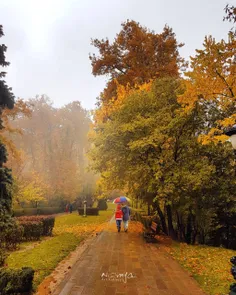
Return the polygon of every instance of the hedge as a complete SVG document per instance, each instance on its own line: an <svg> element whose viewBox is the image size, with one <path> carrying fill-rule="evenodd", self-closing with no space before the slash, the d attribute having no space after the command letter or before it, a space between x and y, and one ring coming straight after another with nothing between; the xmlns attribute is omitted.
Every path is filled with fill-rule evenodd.
<svg viewBox="0 0 236 295"><path fill-rule="evenodd" d="M99 215L99 209L97 208L86 208L86 215ZM80 207L82 208L78 208L78 214L80 215L84 215L84 208Z"/></svg>
<svg viewBox="0 0 236 295"><path fill-rule="evenodd" d="M50 215L59 213L63 212L63 209L60 207L44 207L40 208L30 208L14 209L13 212L13 216L18 217L23 216L27 216L44 215Z"/></svg>
<svg viewBox="0 0 236 295"><path fill-rule="evenodd" d="M5 232L5 247L8 249L12 250L16 249L18 245L19 245L22 240L24 232L24 230L23 226L17 224L14 228L7 229Z"/></svg>
<svg viewBox="0 0 236 295"><path fill-rule="evenodd" d="M17 219L20 225L23 226L24 230L23 239L28 240L26 241L33 240L37 240L42 236L51 236L54 227L55 221L55 216L51 215L47 216L26 216L18 217Z"/></svg>
<svg viewBox="0 0 236 295"><path fill-rule="evenodd" d="M20 220L20 225L23 226L24 229L23 240L27 241L38 240L39 240L43 233L43 223L40 221L32 221L22 220L21 222Z"/></svg>
<svg viewBox="0 0 236 295"><path fill-rule="evenodd" d="M98 203L97 208L100 210L107 210L108 207L107 202L105 199L101 199L97 201L99 202Z"/></svg>
<svg viewBox="0 0 236 295"><path fill-rule="evenodd" d="M19 270L11 269L4 268L0 269L0 295L7 295L11 294L12 295L30 294L32 290L32 286L34 274L34 270L30 267L26 267Z"/></svg>
<svg viewBox="0 0 236 295"><path fill-rule="evenodd" d="M18 245L22 240L24 230L23 227L16 223L11 227L9 227L5 230L1 232L0 233L0 247L10 249L8 250L13 250L17 248Z"/></svg>

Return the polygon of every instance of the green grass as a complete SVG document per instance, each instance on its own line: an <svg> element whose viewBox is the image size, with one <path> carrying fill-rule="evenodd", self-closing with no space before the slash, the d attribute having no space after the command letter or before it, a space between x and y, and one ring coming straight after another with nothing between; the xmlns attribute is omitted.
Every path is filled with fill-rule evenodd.
<svg viewBox="0 0 236 295"><path fill-rule="evenodd" d="M197 246L175 243L172 244L171 251L171 255L176 259L177 259L182 266L189 271L198 282L202 288L207 294L214 295L221 295L229 293L229 288L230 284L234 282L233 277L230 273L231 264L230 263L230 258L235 255L236 255L236 251L220 248L206 246L202 246L196 245Z"/></svg>
<svg viewBox="0 0 236 295"><path fill-rule="evenodd" d="M109 206L108 210L104 211L99 211L99 215L97 216L88 216L86 217L80 216L76 213L69 214L58 216L56 219L55 225L55 229L57 229L62 226L68 226L82 224L95 224L103 222L108 220L111 216L111 214L112 206ZM113 205L115 204L110 204Z"/></svg>
<svg viewBox="0 0 236 295"><path fill-rule="evenodd" d="M58 263L64 258L72 251L74 250L81 240L80 238L70 233L65 233L67 234L62 234L51 239L42 241L39 245L32 249L24 251L18 251L14 252L8 257L7 262L8 266L14 268L20 268L24 266L32 267L35 271L34 282L35 289L39 283L48 275L52 272Z"/></svg>
<svg viewBox="0 0 236 295"><path fill-rule="evenodd" d="M22 243L18 251L11 252L6 262L9 268L19 268L27 266L31 267L35 270L34 283L34 290L41 283L43 279L53 271L59 262L65 258L68 254L76 248L84 237L92 232L96 226L110 219L113 213L112 206L109 206L109 210L105 211L99 211L99 216L92 216L82 217L75 213L57 216L55 221L54 236L50 238L42 239L41 243L33 242Z"/></svg>

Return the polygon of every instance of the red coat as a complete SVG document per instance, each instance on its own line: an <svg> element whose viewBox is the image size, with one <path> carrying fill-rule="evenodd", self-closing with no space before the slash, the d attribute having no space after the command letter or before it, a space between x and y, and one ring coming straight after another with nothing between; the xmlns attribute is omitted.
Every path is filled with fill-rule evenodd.
<svg viewBox="0 0 236 295"><path fill-rule="evenodd" d="M115 213L115 219L118 220L122 220L123 216L122 210L117 210Z"/></svg>

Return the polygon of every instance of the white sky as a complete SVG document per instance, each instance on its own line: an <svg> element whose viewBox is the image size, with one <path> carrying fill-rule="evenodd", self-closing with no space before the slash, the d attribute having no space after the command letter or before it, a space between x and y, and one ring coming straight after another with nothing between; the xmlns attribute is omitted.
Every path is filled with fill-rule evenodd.
<svg viewBox="0 0 236 295"><path fill-rule="evenodd" d="M91 38L106 38L113 39L121 28L120 23L128 19L132 19L160 34L165 24L172 26L179 42L184 42L185 46L181 50L181 55L187 58L194 53L195 49L201 48L205 35L211 34L217 39L226 38L228 30L233 25L223 22L224 8L227 3L236 5L236 0L133 0L23 0L0 0L0 22L3 26L5 37L0 39L0 44L4 43L8 46L7 59L12 64L7 69L7 84L12 87L15 95L26 99L39 94L47 94L54 102L55 106L61 106L74 100L80 100L83 106L90 109L94 107L96 98L105 86L105 77L94 77L91 73L91 67L88 55L96 51L90 44Z"/></svg>

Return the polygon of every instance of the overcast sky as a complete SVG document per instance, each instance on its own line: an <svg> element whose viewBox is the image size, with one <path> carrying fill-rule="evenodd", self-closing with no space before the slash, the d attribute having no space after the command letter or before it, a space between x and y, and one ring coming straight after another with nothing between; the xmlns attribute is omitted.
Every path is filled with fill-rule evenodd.
<svg viewBox="0 0 236 295"><path fill-rule="evenodd" d="M236 0L121 0L0 0L0 22L3 26L5 37L0 39L0 43L5 43L8 47L7 58L11 63L7 70L8 74L6 80L16 96L27 99L38 94L47 94L54 102L55 106L61 106L75 100L81 101L83 106L89 109L93 108L97 97L105 85L106 77L94 77L91 73L91 67L88 55L96 51L90 44L91 38L106 38L113 39L120 30L120 23L128 19L132 19L158 33L162 31L165 23L173 28L179 42L184 42L185 46L181 50L181 55L187 58L194 54L195 48L201 48L204 36L211 34L217 39L226 38L228 30L232 25L223 22L224 8L227 3L236 4Z"/></svg>

